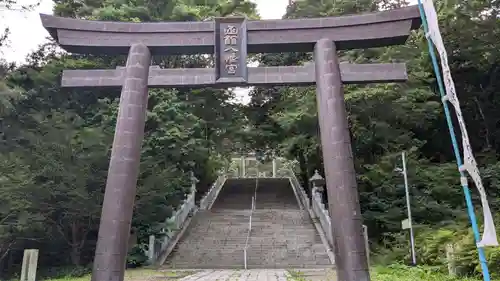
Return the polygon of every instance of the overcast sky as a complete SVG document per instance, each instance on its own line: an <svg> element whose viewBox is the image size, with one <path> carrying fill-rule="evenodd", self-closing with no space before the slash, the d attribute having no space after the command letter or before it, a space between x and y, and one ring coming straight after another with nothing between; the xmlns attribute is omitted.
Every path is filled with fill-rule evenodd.
<svg viewBox="0 0 500 281"><path fill-rule="evenodd" d="M31 12L5 11L0 11L0 29L7 27L11 28L10 46L2 49L3 57L8 61L22 62L29 53L37 48L37 46L44 42L45 38L48 34L41 24L38 14L40 13L51 14L53 5L52 0L42 0L40 6L35 10ZM257 3L259 13L263 19L280 19L285 12L288 0L253 0ZM19 4L26 5L36 3L37 0L19 0Z"/></svg>

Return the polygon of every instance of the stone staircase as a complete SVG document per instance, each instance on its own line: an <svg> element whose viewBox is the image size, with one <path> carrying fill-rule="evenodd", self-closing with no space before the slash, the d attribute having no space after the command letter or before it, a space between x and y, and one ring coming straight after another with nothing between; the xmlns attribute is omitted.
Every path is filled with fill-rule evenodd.
<svg viewBox="0 0 500 281"><path fill-rule="evenodd" d="M252 229L247 254L247 264L249 268L302 268L327 267L331 264L324 245L312 222L307 211L299 208L298 202L288 180L282 179L262 179L257 188L256 205L252 218Z"/></svg>
<svg viewBox="0 0 500 281"><path fill-rule="evenodd" d="M222 188L212 207L212 210L226 210L224 209L233 210L233 209L240 210L250 210L252 203L252 198L255 192L256 183L255 179L227 179L225 184Z"/></svg>
<svg viewBox="0 0 500 281"><path fill-rule="evenodd" d="M296 198L292 188L288 180L281 178L267 178L265 179L259 179L257 186L257 200L256 209L264 209L266 210L271 209L299 210L299 206Z"/></svg>
<svg viewBox="0 0 500 281"><path fill-rule="evenodd" d="M198 212L191 222L187 230L165 262L164 267L169 268L229 269L244 268L244 249L248 233L249 220L251 212L252 198L257 190L256 205L252 215L252 226L247 251L247 268L307 268L328 267L332 266L320 237L315 228L306 210L300 209L293 191L287 179L258 179L257 189L255 179L228 179L214 203L211 210Z"/></svg>
<svg viewBox="0 0 500 281"><path fill-rule="evenodd" d="M199 211L193 219L185 233L165 262L164 266L168 268L211 269L226 269L243 268L244 264L243 249L245 244L248 227L248 222L250 214L250 210L231 210L231 212L224 211Z"/></svg>
<svg viewBox="0 0 500 281"><path fill-rule="evenodd" d="M320 268L332 266L324 246L306 210L296 210L273 209L269 210L256 209L253 214L252 227L247 254L247 262L248 268Z"/></svg>

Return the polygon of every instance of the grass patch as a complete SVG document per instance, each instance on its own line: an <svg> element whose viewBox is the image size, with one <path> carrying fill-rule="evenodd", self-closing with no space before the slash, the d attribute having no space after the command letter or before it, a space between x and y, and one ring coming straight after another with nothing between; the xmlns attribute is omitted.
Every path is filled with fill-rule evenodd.
<svg viewBox="0 0 500 281"><path fill-rule="evenodd" d="M393 265L385 267L377 266L372 269L372 276L374 281L413 281L417 280L428 281L480 281L480 279L464 277L453 277L446 274L440 272L436 269L429 267L408 267L401 265ZM498 280L491 280L494 281L500 281Z"/></svg>
<svg viewBox="0 0 500 281"><path fill-rule="evenodd" d="M481 281L482 279L462 277L453 277L438 271L438 269L430 267L409 267L402 265L392 265L388 266L376 266L371 268L371 280L374 281ZM305 272L288 270L287 281L296 281L327 280L336 280L331 270L328 274L325 270L320 276L310 277L307 269L303 271ZM497 279L491 281L500 281Z"/></svg>
<svg viewBox="0 0 500 281"><path fill-rule="evenodd" d="M143 269L134 269L130 270L127 270L125 274L125 281L145 281L152 277L167 278L166 280L176 280L190 275L194 273L194 271L175 271L165 270ZM46 281L90 281L92 276L88 275L83 277L68 277L56 279L47 279Z"/></svg>
<svg viewBox="0 0 500 281"><path fill-rule="evenodd" d="M288 270L286 278L287 278L287 281L305 281L307 280L302 272L293 270Z"/></svg>

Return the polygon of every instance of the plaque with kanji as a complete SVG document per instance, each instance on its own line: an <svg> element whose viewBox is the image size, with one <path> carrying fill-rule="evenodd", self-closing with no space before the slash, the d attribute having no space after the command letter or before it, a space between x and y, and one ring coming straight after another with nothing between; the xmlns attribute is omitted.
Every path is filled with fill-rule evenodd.
<svg viewBox="0 0 500 281"><path fill-rule="evenodd" d="M247 38L246 19L238 17L231 17L227 18L215 18L215 60L216 82L219 83L246 83L248 78L246 61L247 55Z"/></svg>

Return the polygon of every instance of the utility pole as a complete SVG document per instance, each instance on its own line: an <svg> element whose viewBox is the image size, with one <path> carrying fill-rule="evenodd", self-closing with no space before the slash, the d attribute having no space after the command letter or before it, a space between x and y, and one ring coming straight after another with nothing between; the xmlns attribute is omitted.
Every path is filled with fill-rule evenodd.
<svg viewBox="0 0 500 281"><path fill-rule="evenodd" d="M415 265L417 264L416 260L415 245L413 227L411 211L410 200L409 187L407 175L406 162L405 152L403 150L402 155L403 174L405 189L406 197L407 213L410 232L411 253L412 257L412 264Z"/></svg>

